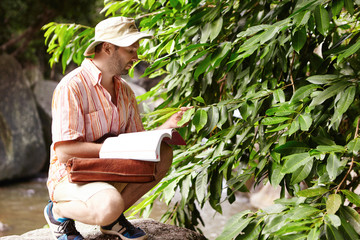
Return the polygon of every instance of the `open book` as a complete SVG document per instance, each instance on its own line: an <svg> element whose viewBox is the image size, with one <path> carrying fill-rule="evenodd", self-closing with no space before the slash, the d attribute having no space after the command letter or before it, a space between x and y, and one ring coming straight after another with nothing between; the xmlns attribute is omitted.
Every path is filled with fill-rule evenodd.
<svg viewBox="0 0 360 240"><path fill-rule="evenodd" d="M160 160L160 147L162 140L171 145L186 145L185 141L178 132L174 129L164 129L160 130L156 130L121 134L116 137L110 137L105 140L103 144L99 154L101 158L117 158L130 159L159 162Z"/></svg>

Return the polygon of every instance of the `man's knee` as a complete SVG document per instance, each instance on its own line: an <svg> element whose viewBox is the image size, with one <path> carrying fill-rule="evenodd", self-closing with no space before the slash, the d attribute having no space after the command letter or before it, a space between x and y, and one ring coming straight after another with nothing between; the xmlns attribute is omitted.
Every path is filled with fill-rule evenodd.
<svg viewBox="0 0 360 240"><path fill-rule="evenodd" d="M89 205L90 209L94 211L94 217L96 220L97 224L102 226L110 224L116 220L124 210L124 202L119 192L114 189L107 189L97 193L88 200L87 203Z"/></svg>

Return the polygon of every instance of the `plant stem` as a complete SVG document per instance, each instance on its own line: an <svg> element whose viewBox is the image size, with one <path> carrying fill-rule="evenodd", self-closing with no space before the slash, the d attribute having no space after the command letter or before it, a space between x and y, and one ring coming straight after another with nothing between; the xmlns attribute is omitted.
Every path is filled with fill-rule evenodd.
<svg viewBox="0 0 360 240"><path fill-rule="evenodd" d="M337 188L335 192L335 194L338 193L338 192L340 188L343 184L352 170L354 163L355 159L354 155L351 159L350 167L349 168L345 176L340 183ZM356 129L354 137L355 140L358 136L358 133L360 121L360 118L358 118L357 123Z"/></svg>

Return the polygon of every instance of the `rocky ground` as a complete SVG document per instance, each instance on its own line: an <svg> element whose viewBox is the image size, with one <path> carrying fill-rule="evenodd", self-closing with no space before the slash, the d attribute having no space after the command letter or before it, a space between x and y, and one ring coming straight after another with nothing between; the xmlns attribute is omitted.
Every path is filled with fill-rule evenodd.
<svg viewBox="0 0 360 240"><path fill-rule="evenodd" d="M131 221L135 226L139 227L145 231L148 235L148 240L207 240L203 235L188 229L182 228L175 226L161 223L151 219L142 219L140 220L135 220ZM51 240L52 238L51 232L49 228L44 228L31 231L21 235L15 235L3 237L0 237L0 240ZM98 226L94 226L77 223L77 229L79 230L86 240L114 240L120 239L115 236L105 235L101 233Z"/></svg>

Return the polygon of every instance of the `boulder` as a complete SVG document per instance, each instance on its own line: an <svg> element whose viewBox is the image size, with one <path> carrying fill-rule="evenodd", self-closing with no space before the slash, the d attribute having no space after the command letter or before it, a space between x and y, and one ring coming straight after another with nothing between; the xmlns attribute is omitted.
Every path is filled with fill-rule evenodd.
<svg viewBox="0 0 360 240"><path fill-rule="evenodd" d="M46 150L43 138L42 128L33 94L26 81L22 71L21 65L12 57L8 55L2 55L0 58L0 94L1 98L0 105L0 181L28 177L34 175L41 170L46 160Z"/></svg>
<svg viewBox="0 0 360 240"><path fill-rule="evenodd" d="M51 112L52 96L55 89L58 83L58 82L50 80L43 80L45 81L40 81L35 84L33 90L38 108L38 111L40 118L42 126L43 136L46 148L48 150L46 153L46 159L50 159L50 152L49 150L52 142L51 127L52 119ZM46 172L48 171L49 163L48 161L43 167L43 171Z"/></svg>
<svg viewBox="0 0 360 240"><path fill-rule="evenodd" d="M33 90L35 97L37 103L40 108L47 116L47 117L51 119L51 112L52 96L55 89L58 83L55 81L48 80L44 80L36 83Z"/></svg>
<svg viewBox="0 0 360 240"><path fill-rule="evenodd" d="M207 240L203 235L185 228L183 228L167 224L161 223L151 219L142 219L140 220L132 220L131 222L137 227L139 227L145 231L148 235L148 240ZM102 234L97 226L88 225L76 223L76 227L87 240L118 240L119 238L115 236L107 235ZM34 230L24 234L20 236L12 236L0 237L0 240L45 240L52 239L50 229L46 228Z"/></svg>
<svg viewBox="0 0 360 240"><path fill-rule="evenodd" d="M24 76L28 86L31 88L36 84L39 82L43 81L43 74L39 67L40 66L30 64L24 67L23 70Z"/></svg>

